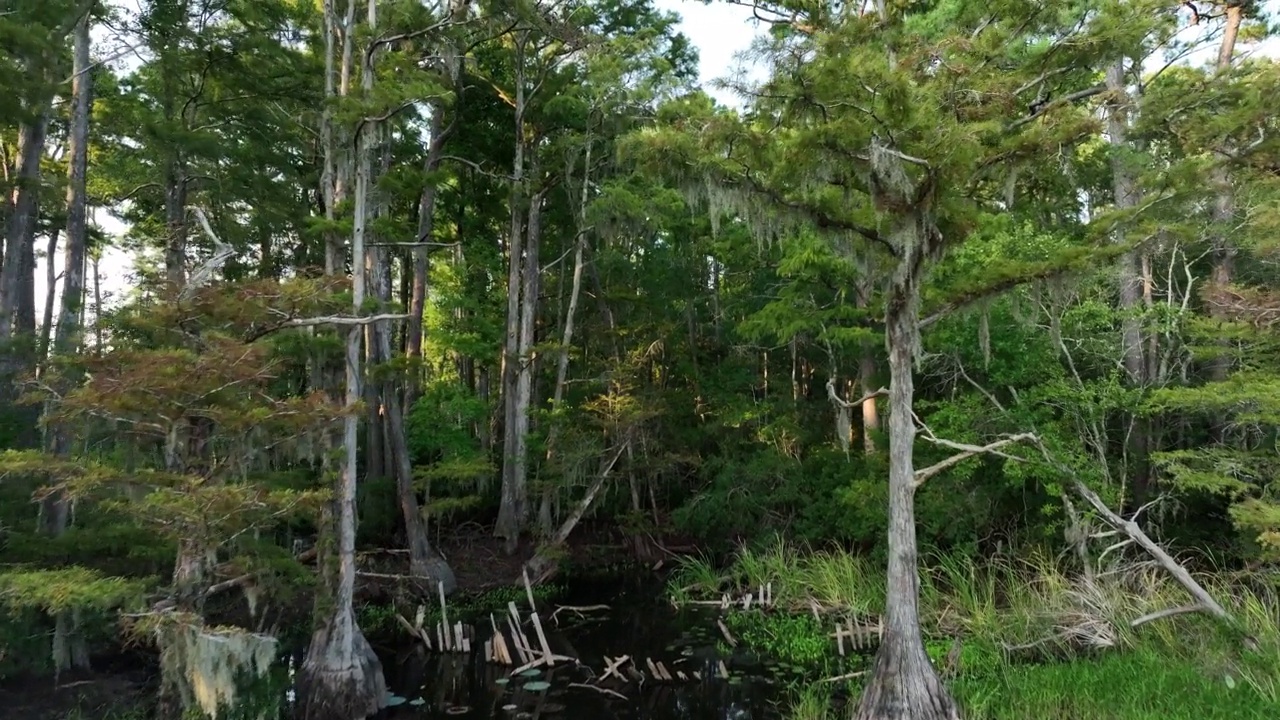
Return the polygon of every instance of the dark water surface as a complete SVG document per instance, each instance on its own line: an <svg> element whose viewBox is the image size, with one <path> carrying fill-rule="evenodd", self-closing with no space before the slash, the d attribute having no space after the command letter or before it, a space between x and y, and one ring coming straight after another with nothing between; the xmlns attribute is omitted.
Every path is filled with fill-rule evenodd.
<svg viewBox="0 0 1280 720"><path fill-rule="evenodd" d="M606 603L611 609L587 613L583 619L568 610L560 611L557 624L549 621L550 609L540 615L554 653L576 657L591 669L560 663L533 676L509 677L512 668L482 663L482 650L467 655L428 653L416 642L380 652L390 690L405 702L384 712L380 719L481 720L775 720L780 717L778 686L758 660L740 652L730 656L717 655L715 615L707 612L677 611L668 603L660 583L614 579L575 583L559 604L581 606ZM588 683L605 668L604 657L631 656L643 669L646 657L663 663L673 675L678 668L691 678L688 682L605 684L626 699L588 688L570 687L571 683ZM730 679L715 677L720 658L729 669ZM482 649L487 621L477 628L476 645ZM702 681L692 680L691 670L702 672ZM533 690L523 687L533 681Z"/></svg>

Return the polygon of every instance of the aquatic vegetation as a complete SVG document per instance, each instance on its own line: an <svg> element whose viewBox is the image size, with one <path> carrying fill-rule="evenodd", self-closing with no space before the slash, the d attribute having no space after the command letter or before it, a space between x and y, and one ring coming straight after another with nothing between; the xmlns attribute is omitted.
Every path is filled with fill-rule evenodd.
<svg viewBox="0 0 1280 720"><path fill-rule="evenodd" d="M818 667L823 666L832 655L832 647L828 632L812 615L799 614L757 613L747 612L730 612L725 619L726 625L740 642L751 650L781 662Z"/></svg>

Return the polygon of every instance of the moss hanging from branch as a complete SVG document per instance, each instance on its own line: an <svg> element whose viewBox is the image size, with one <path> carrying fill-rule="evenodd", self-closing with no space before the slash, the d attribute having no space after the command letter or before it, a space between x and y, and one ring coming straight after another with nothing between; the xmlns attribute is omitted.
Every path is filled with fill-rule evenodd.
<svg viewBox="0 0 1280 720"><path fill-rule="evenodd" d="M265 676L277 656L278 641L270 636L231 627L207 627L194 615L179 613L158 613L143 621L138 628L148 628L161 650L162 682L176 691L185 708L198 708L204 715L216 719L224 709L235 707L246 684Z"/></svg>

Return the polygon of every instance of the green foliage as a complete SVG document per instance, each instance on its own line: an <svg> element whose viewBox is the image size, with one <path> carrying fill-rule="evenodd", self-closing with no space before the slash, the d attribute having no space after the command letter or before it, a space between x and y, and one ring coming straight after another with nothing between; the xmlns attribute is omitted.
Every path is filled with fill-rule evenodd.
<svg viewBox="0 0 1280 720"><path fill-rule="evenodd" d="M9 570L0 575L0 603L13 608L39 608L51 613L89 608L100 609L131 608L140 605L143 594L153 583L148 581L105 576L88 568L73 567L56 570Z"/></svg>
<svg viewBox="0 0 1280 720"><path fill-rule="evenodd" d="M810 614L764 614L747 611L733 611L725 619L726 626L743 645L755 652L781 662L810 667L822 667L831 658L832 650L829 630Z"/></svg>

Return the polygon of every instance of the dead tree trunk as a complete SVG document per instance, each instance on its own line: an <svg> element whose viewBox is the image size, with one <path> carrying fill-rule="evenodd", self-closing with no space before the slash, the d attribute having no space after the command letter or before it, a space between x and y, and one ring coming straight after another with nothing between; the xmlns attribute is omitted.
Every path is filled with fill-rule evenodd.
<svg viewBox="0 0 1280 720"><path fill-rule="evenodd" d="M618 460L629 445L630 439L620 442L604 461L596 478L574 509L557 530L526 565L529 576L534 584L544 582L554 576L558 566L558 550L566 542L572 531L590 508L604 486Z"/></svg>

